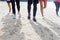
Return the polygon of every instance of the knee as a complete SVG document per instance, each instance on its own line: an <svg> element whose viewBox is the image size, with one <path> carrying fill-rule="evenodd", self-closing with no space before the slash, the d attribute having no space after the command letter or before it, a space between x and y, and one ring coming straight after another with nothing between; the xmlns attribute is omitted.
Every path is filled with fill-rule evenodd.
<svg viewBox="0 0 60 40"><path fill-rule="evenodd" d="M36 7L37 9L37 4L33 4L35 8Z"/></svg>
<svg viewBox="0 0 60 40"><path fill-rule="evenodd" d="M27 8L31 8L31 4L28 4Z"/></svg>
<svg viewBox="0 0 60 40"><path fill-rule="evenodd" d="M37 4L35 4L34 7L34 9L37 9Z"/></svg>

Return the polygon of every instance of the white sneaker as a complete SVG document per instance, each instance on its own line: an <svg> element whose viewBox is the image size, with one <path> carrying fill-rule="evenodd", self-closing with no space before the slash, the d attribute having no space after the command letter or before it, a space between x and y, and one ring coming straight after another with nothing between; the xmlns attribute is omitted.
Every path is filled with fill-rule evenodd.
<svg viewBox="0 0 60 40"><path fill-rule="evenodd" d="M21 13L19 12L16 14L19 15Z"/></svg>
<svg viewBox="0 0 60 40"><path fill-rule="evenodd" d="M10 12L9 11L8 15L13 16L14 14Z"/></svg>
<svg viewBox="0 0 60 40"><path fill-rule="evenodd" d="M16 15L13 15L13 19L16 19Z"/></svg>
<svg viewBox="0 0 60 40"><path fill-rule="evenodd" d="M42 16L42 20L43 19L46 17Z"/></svg>
<svg viewBox="0 0 60 40"><path fill-rule="evenodd" d="M19 11L18 14L17 12L19 19L21 16L21 15Z"/></svg>
<svg viewBox="0 0 60 40"><path fill-rule="evenodd" d="M8 12L8 14L9 16L11 12Z"/></svg>
<svg viewBox="0 0 60 40"><path fill-rule="evenodd" d="M16 15L16 19L19 19L19 11Z"/></svg>

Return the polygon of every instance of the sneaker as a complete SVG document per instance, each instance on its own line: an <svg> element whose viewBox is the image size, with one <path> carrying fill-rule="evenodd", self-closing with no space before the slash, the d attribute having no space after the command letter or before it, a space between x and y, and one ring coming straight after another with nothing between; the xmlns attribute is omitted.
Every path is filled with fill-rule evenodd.
<svg viewBox="0 0 60 40"><path fill-rule="evenodd" d="M8 15L12 14L10 13L12 12L8 12Z"/></svg>
<svg viewBox="0 0 60 40"><path fill-rule="evenodd" d="M33 18L33 21L36 22L36 18Z"/></svg>
<svg viewBox="0 0 60 40"><path fill-rule="evenodd" d="M42 16L42 19L44 19L44 16Z"/></svg>
<svg viewBox="0 0 60 40"><path fill-rule="evenodd" d="M58 13L55 14L58 16Z"/></svg>
<svg viewBox="0 0 60 40"><path fill-rule="evenodd" d="M8 15L10 15L10 12L8 12Z"/></svg>
<svg viewBox="0 0 60 40"><path fill-rule="evenodd" d="M15 15L13 13L9 13L10 17L11 16Z"/></svg>
<svg viewBox="0 0 60 40"><path fill-rule="evenodd" d="M17 14L20 19L21 15L19 11Z"/></svg>
<svg viewBox="0 0 60 40"><path fill-rule="evenodd" d="M13 15L13 19L16 19L16 15Z"/></svg>

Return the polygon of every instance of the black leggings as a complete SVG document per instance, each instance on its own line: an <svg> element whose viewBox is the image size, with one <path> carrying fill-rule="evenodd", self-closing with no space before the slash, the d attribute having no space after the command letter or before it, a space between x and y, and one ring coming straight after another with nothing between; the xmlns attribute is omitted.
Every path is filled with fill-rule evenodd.
<svg viewBox="0 0 60 40"><path fill-rule="evenodd" d="M16 14L15 5L15 1L16 1L17 9L19 13L20 9L20 1L19 0L15 0L11 0L12 6L12 10L13 14Z"/></svg>
<svg viewBox="0 0 60 40"><path fill-rule="evenodd" d="M37 7L37 3L33 3L33 17L37 16L36 15ZM31 7L31 3L28 3L28 15L30 15Z"/></svg>
<svg viewBox="0 0 60 40"><path fill-rule="evenodd" d="M55 2L56 10L57 15L58 14L60 5L60 2Z"/></svg>

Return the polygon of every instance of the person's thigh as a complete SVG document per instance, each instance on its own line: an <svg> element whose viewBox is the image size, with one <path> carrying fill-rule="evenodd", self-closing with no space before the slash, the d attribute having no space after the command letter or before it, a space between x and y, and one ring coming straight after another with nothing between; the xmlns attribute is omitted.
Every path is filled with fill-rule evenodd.
<svg viewBox="0 0 60 40"><path fill-rule="evenodd" d="M59 8L60 6L60 1L59 3Z"/></svg>
<svg viewBox="0 0 60 40"><path fill-rule="evenodd" d="M11 0L12 7L13 6L15 5L15 0Z"/></svg>
<svg viewBox="0 0 60 40"><path fill-rule="evenodd" d="M15 2L15 0L11 0L11 2Z"/></svg>
<svg viewBox="0 0 60 40"><path fill-rule="evenodd" d="M57 2L55 2L56 9L57 8L59 7L59 3Z"/></svg>
<svg viewBox="0 0 60 40"><path fill-rule="evenodd" d="M20 0L15 0L16 2L20 2Z"/></svg>
<svg viewBox="0 0 60 40"><path fill-rule="evenodd" d="M19 7L20 1L20 0L16 0L16 3Z"/></svg>
<svg viewBox="0 0 60 40"><path fill-rule="evenodd" d="M37 4L38 2L39 4L39 0L34 0L33 3Z"/></svg>
<svg viewBox="0 0 60 40"><path fill-rule="evenodd" d="M32 4L33 1L32 0L28 0L28 4Z"/></svg>

